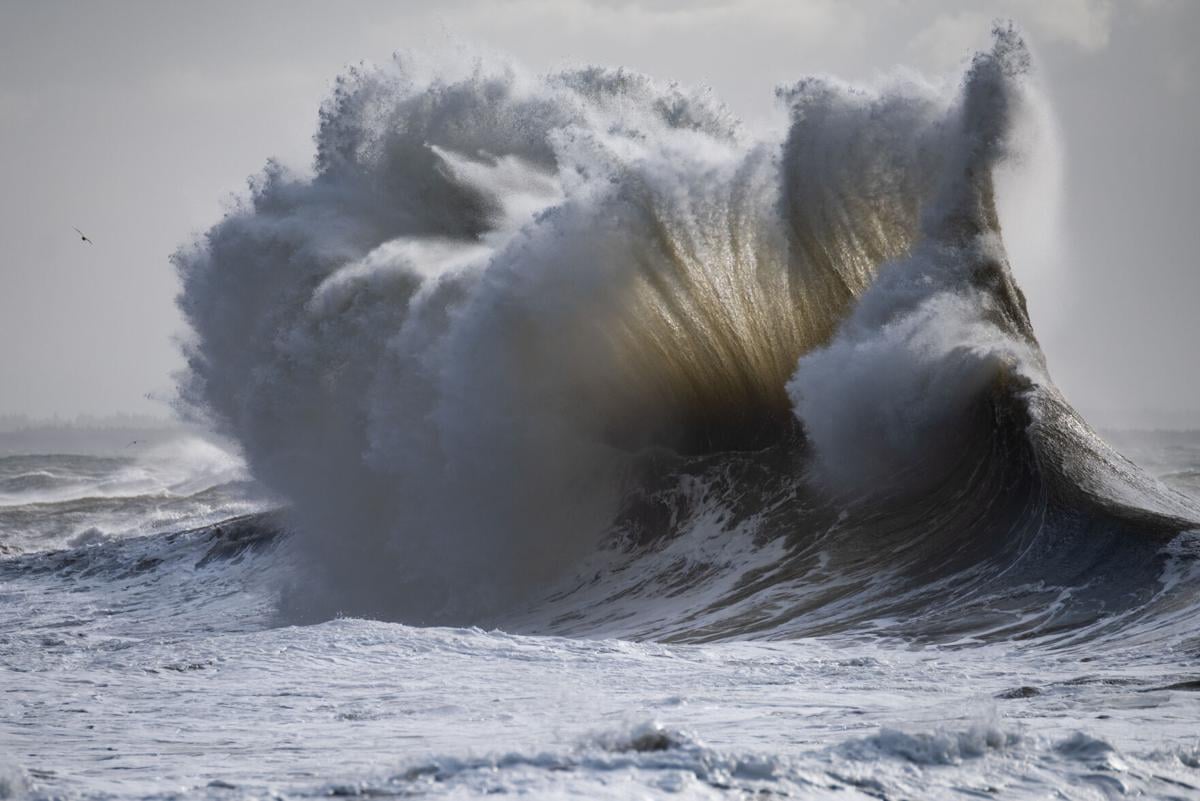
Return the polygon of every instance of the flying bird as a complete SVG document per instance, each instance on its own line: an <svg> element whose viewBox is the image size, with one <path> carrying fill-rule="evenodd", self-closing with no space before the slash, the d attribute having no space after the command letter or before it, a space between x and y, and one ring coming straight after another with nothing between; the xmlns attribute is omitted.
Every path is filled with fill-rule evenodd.
<svg viewBox="0 0 1200 801"><path fill-rule="evenodd" d="M78 228L73 226L73 229L81 236L81 241L90 244L94 244L94 242L89 238Z"/></svg>

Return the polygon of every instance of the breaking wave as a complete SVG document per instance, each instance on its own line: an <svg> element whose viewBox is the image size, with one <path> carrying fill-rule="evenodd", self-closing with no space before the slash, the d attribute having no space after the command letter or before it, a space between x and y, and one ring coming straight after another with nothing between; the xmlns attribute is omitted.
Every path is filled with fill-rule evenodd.
<svg viewBox="0 0 1200 801"><path fill-rule="evenodd" d="M53 453L62 443L32 449L35 453L0 456L0 555L83 546L118 538L219 521L233 514L257 511L278 501L260 492L237 457L208 440L182 432L158 433L151 442L136 441L122 447L126 440L117 433L122 445L90 454ZM112 440L112 435L102 433L96 438Z"/></svg>
<svg viewBox="0 0 1200 801"><path fill-rule="evenodd" d="M180 403L240 443L254 476L289 501L297 571L283 592L283 609L301 618L346 613L426 623L496 622L525 629L683 638L799 634L903 619L905 633L1010 636L1095 625L1119 597L1143 604L1163 585L1162 542L1200 519L1192 503L1152 481L1100 441L1054 388L1005 252L994 185L998 168L1025 160L1036 146L1038 104L1025 43L1005 26L949 89L902 78L870 90L813 77L777 91L791 121L781 137L755 136L709 93L623 71L588 67L534 78L507 64L483 60L434 68L410 56L344 76L322 109L311 176L269 164L240 206L174 258L183 286L178 302L192 330Z"/></svg>

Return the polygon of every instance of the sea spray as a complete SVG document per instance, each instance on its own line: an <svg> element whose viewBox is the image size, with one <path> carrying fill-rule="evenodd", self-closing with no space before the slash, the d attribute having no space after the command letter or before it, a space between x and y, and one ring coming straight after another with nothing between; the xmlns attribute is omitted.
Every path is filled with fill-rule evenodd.
<svg viewBox="0 0 1200 801"><path fill-rule="evenodd" d="M902 490L914 495L909 516L953 491L995 511L987 533L949 531L973 516L948 518L945 533L992 555L1021 548L1040 503L1099 503L1121 518L1142 514L1077 487L1107 457L1050 382L1000 237L992 173L1037 144L1020 135L1038 113L1025 45L1013 27L999 26L992 49L975 57L963 81L942 89L900 78L870 90L812 78L778 92L792 120L781 138L752 136L709 92L658 83L629 71L588 68L532 78L513 65L480 60L431 70L409 55L344 77L322 110L314 177L299 177L270 164L239 208L174 258L184 287L178 300L191 328L181 402L240 443L254 476L290 502L298 569L283 606L300 617L361 614L421 622L479 623L540 597L628 519L630 504L683 460L769 451L784 469L758 485L765 493L864 498ZM1157 530L1177 530L1188 515L1171 499L1152 502ZM759 536L804 536L814 522L798 517ZM656 539L679 533L669 516L651 525ZM999 498L1000 486L1024 488L1027 499ZM1148 485L1122 472L1109 486L1134 481L1140 498Z"/></svg>

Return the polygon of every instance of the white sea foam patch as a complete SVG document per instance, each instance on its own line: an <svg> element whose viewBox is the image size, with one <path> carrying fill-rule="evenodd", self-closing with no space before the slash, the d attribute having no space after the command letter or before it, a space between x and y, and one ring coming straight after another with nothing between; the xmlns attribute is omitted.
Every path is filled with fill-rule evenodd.
<svg viewBox="0 0 1200 801"><path fill-rule="evenodd" d="M1106 740L1079 731L1051 737L1022 733L1018 724L994 722L928 731L881 728L877 733L824 748L789 749L783 754L708 745L691 733L651 720L584 737L572 749L554 748L531 752L503 751L474 756L443 756L413 761L391 775L319 786L316 795L411 794L434 797L475 797L514 792L590 798L727 798L733 795L780 795L819 799L914 797L940 799L998 795L1025 799L1059 795L1098 801L1127 794L1166 799L1191 797L1195 753L1188 751L1126 756Z"/></svg>
<svg viewBox="0 0 1200 801"><path fill-rule="evenodd" d="M960 764L965 760L981 758L992 752L1011 750L1021 742L1020 734L1014 731L1007 731L995 721L987 723L981 723L960 731L908 732L892 728L884 728L875 735L862 739L849 741L841 746L842 752L856 760L876 760L891 757L897 757L917 765L949 765Z"/></svg>
<svg viewBox="0 0 1200 801"><path fill-rule="evenodd" d="M1101 645L1046 647L1024 639L975 648L889 643L856 630L833 637L694 645L518 635L477 629L424 628L345 618L308 626L278 626L264 578L283 568L272 549L238 554L210 531L112 542L78 553L33 554L0 560L0 665L22 679L20 692L0 693L0 740L17 755L36 796L113 795L135 798L345 794L469 798L522 793L534 797L630 798L764 796L957 799L967 796L1109 798L1120 793L1163 799L1189 797L1200 784L1195 738L1196 692L1163 688L1195 673L1189 654L1162 645L1194 638L1194 616L1181 615L1151 642L1117 634ZM214 765L210 754L220 747L227 756ZM171 760L145 758L169 750Z"/></svg>

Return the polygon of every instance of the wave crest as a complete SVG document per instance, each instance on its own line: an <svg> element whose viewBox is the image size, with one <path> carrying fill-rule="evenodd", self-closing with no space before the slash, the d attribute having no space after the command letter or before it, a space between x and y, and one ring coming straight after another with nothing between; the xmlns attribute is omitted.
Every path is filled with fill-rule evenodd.
<svg viewBox="0 0 1200 801"><path fill-rule="evenodd" d="M512 65L480 61L431 67L405 55L382 69L358 69L343 77L322 109L312 178L269 165L242 206L174 258L184 286L178 302L192 329L181 399L241 443L254 475L292 502L304 570L287 601L303 613L349 612L424 621L471 621L539 591L562 569L591 551L646 476L647 455L666 451L705 457L792 443L837 491L871 491L971 429L963 416L996 395L1049 385L1025 307L1001 246L991 173L1018 148L1011 131L1028 108L1028 52L1012 27L1000 27L992 50L977 56L962 83L949 93L907 81L868 91L811 78L779 92L791 119L782 139L755 138L709 93L656 82L628 71L590 68L531 78Z"/></svg>

